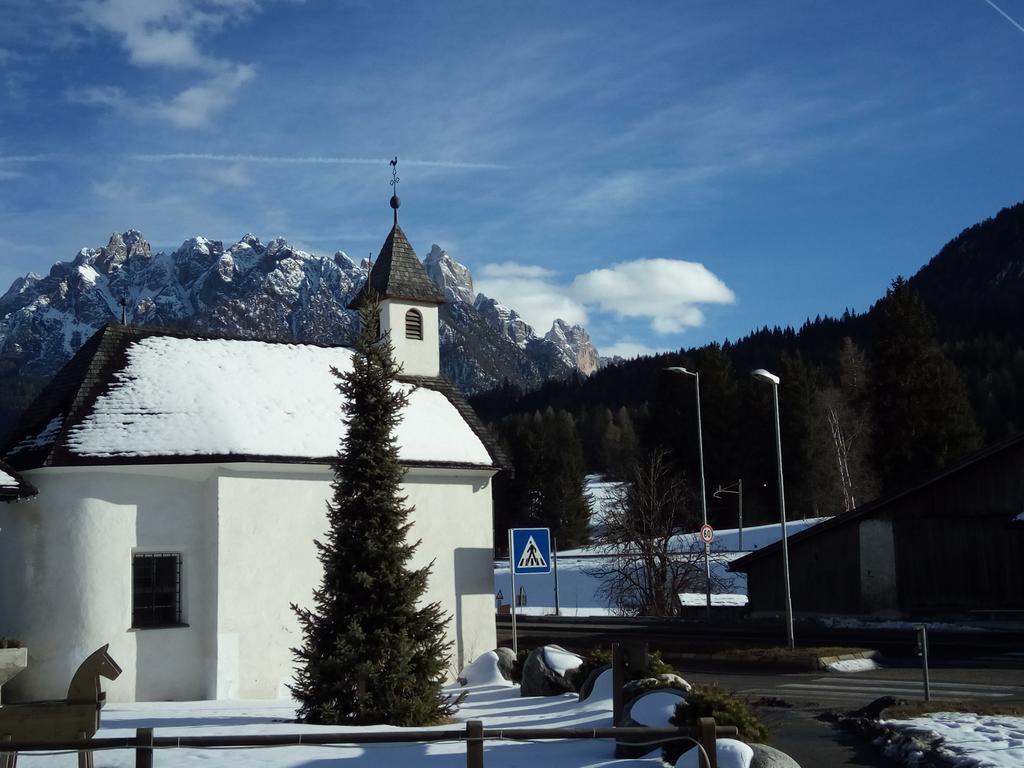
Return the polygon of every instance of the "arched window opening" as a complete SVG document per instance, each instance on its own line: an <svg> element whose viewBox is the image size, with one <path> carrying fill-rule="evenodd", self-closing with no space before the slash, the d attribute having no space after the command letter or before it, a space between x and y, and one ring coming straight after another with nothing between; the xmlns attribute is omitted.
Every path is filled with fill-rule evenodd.
<svg viewBox="0 0 1024 768"><path fill-rule="evenodd" d="M423 321L421 313L415 309L409 309L405 316L405 334L407 339L423 340Z"/></svg>

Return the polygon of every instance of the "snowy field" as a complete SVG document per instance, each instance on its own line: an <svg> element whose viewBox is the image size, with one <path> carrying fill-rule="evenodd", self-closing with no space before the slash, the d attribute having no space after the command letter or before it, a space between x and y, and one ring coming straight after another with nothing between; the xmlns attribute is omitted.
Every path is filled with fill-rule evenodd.
<svg viewBox="0 0 1024 768"><path fill-rule="evenodd" d="M294 724L295 703L278 701L203 701L126 704L109 704L103 711L103 726L96 737L129 737L140 727L153 727L157 736L232 735L402 731L388 726L356 728ZM249 767L302 768L332 764L355 768L414 766L426 768L462 768L466 765L465 745L454 742L319 747L310 745L251 749L179 749L156 752L155 765L205 765L229 768ZM451 690L469 692L457 720L481 719L486 728L571 727L608 727L612 725L610 672L604 675L587 701L580 703L574 694L543 698L519 698L519 688L484 669L465 689L454 685ZM485 763L488 768L595 768L602 766L618 768L661 768L657 753L642 759L614 760L614 746L610 741L576 740L572 741L525 742L495 741L486 743ZM18 768L76 766L74 755L35 755L25 753L19 756ZM96 766L134 766L134 753L128 749L96 753ZM441 730L459 729L460 723L437 727Z"/></svg>
<svg viewBox="0 0 1024 768"><path fill-rule="evenodd" d="M960 713L936 713L928 716L904 720L887 721L888 725L916 735L923 741L932 742L938 737L942 739L942 748L954 764L982 768L1021 768L1024 764L1024 718L1007 716L988 716Z"/></svg>
<svg viewBox="0 0 1024 768"><path fill-rule="evenodd" d="M565 616L598 616L615 614L602 592L600 580L594 572L608 556L595 548L581 548L559 552L557 561L560 613ZM780 539L781 526L777 524L743 529L743 551L738 551L739 532L736 528L716 531L712 548L712 578L723 587L718 594L712 594L713 605L734 606L746 605L746 576L741 573L733 573L728 570L729 563L752 550L766 546ZM554 574L520 576L516 577L516 590L522 587L526 596L526 608L516 612L528 615L554 614ZM510 605L512 592L508 560L495 562L495 596L500 592L503 604ZM677 537L677 552L701 551L698 533ZM786 522L787 534L792 535L827 518ZM680 597L685 605L703 606L706 601L705 593L687 593Z"/></svg>

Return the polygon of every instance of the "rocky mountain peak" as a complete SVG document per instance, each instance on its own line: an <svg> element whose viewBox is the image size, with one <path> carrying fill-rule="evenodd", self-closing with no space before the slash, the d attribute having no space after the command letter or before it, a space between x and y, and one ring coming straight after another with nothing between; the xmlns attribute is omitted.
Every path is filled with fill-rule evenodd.
<svg viewBox="0 0 1024 768"><path fill-rule="evenodd" d="M472 304L475 296L471 274L468 268L456 261L443 249L438 244L433 244L430 252L424 260L424 266L428 275L441 291L448 302L457 301Z"/></svg>
<svg viewBox="0 0 1024 768"><path fill-rule="evenodd" d="M556 319L544 338L562 351L568 363L585 375L589 375L598 369L600 360L598 352L591 342L589 335L581 325L571 325L560 319Z"/></svg>

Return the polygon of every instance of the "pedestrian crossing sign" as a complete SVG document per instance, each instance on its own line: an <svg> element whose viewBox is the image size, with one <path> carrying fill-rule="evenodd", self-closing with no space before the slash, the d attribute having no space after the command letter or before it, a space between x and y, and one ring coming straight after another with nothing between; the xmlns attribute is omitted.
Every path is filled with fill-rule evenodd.
<svg viewBox="0 0 1024 768"><path fill-rule="evenodd" d="M511 530L512 548L511 559L515 575L544 574L551 573L552 566L550 529L546 528L516 528Z"/></svg>

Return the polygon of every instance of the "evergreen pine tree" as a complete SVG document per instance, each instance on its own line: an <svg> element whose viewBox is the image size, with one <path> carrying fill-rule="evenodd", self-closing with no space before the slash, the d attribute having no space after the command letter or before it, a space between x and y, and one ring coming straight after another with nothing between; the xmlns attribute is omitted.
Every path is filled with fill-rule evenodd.
<svg viewBox="0 0 1024 768"><path fill-rule="evenodd" d="M437 603L419 605L427 587L430 566L410 570L408 565L419 543L408 541L410 508L399 490L403 475L394 433L409 393L392 385L399 372L388 337L378 339L374 329L379 303L370 299L360 311L361 328L355 344L350 372L333 371L341 394L347 434L334 462L333 498L328 504L329 529L324 540L315 542L324 571L320 586L314 590L312 610L292 604L303 633L303 645L293 650L297 664L292 692L300 703L299 718L311 723L425 725L447 718L453 710L442 692L451 643L445 639L448 618Z"/></svg>
<svg viewBox="0 0 1024 768"><path fill-rule="evenodd" d="M876 425L874 456L884 491L888 492L924 477L978 444L979 433L963 380L959 372L943 353L935 338L932 319L917 294L901 276L894 281L886 296L875 308L875 340L870 352L871 399Z"/></svg>

